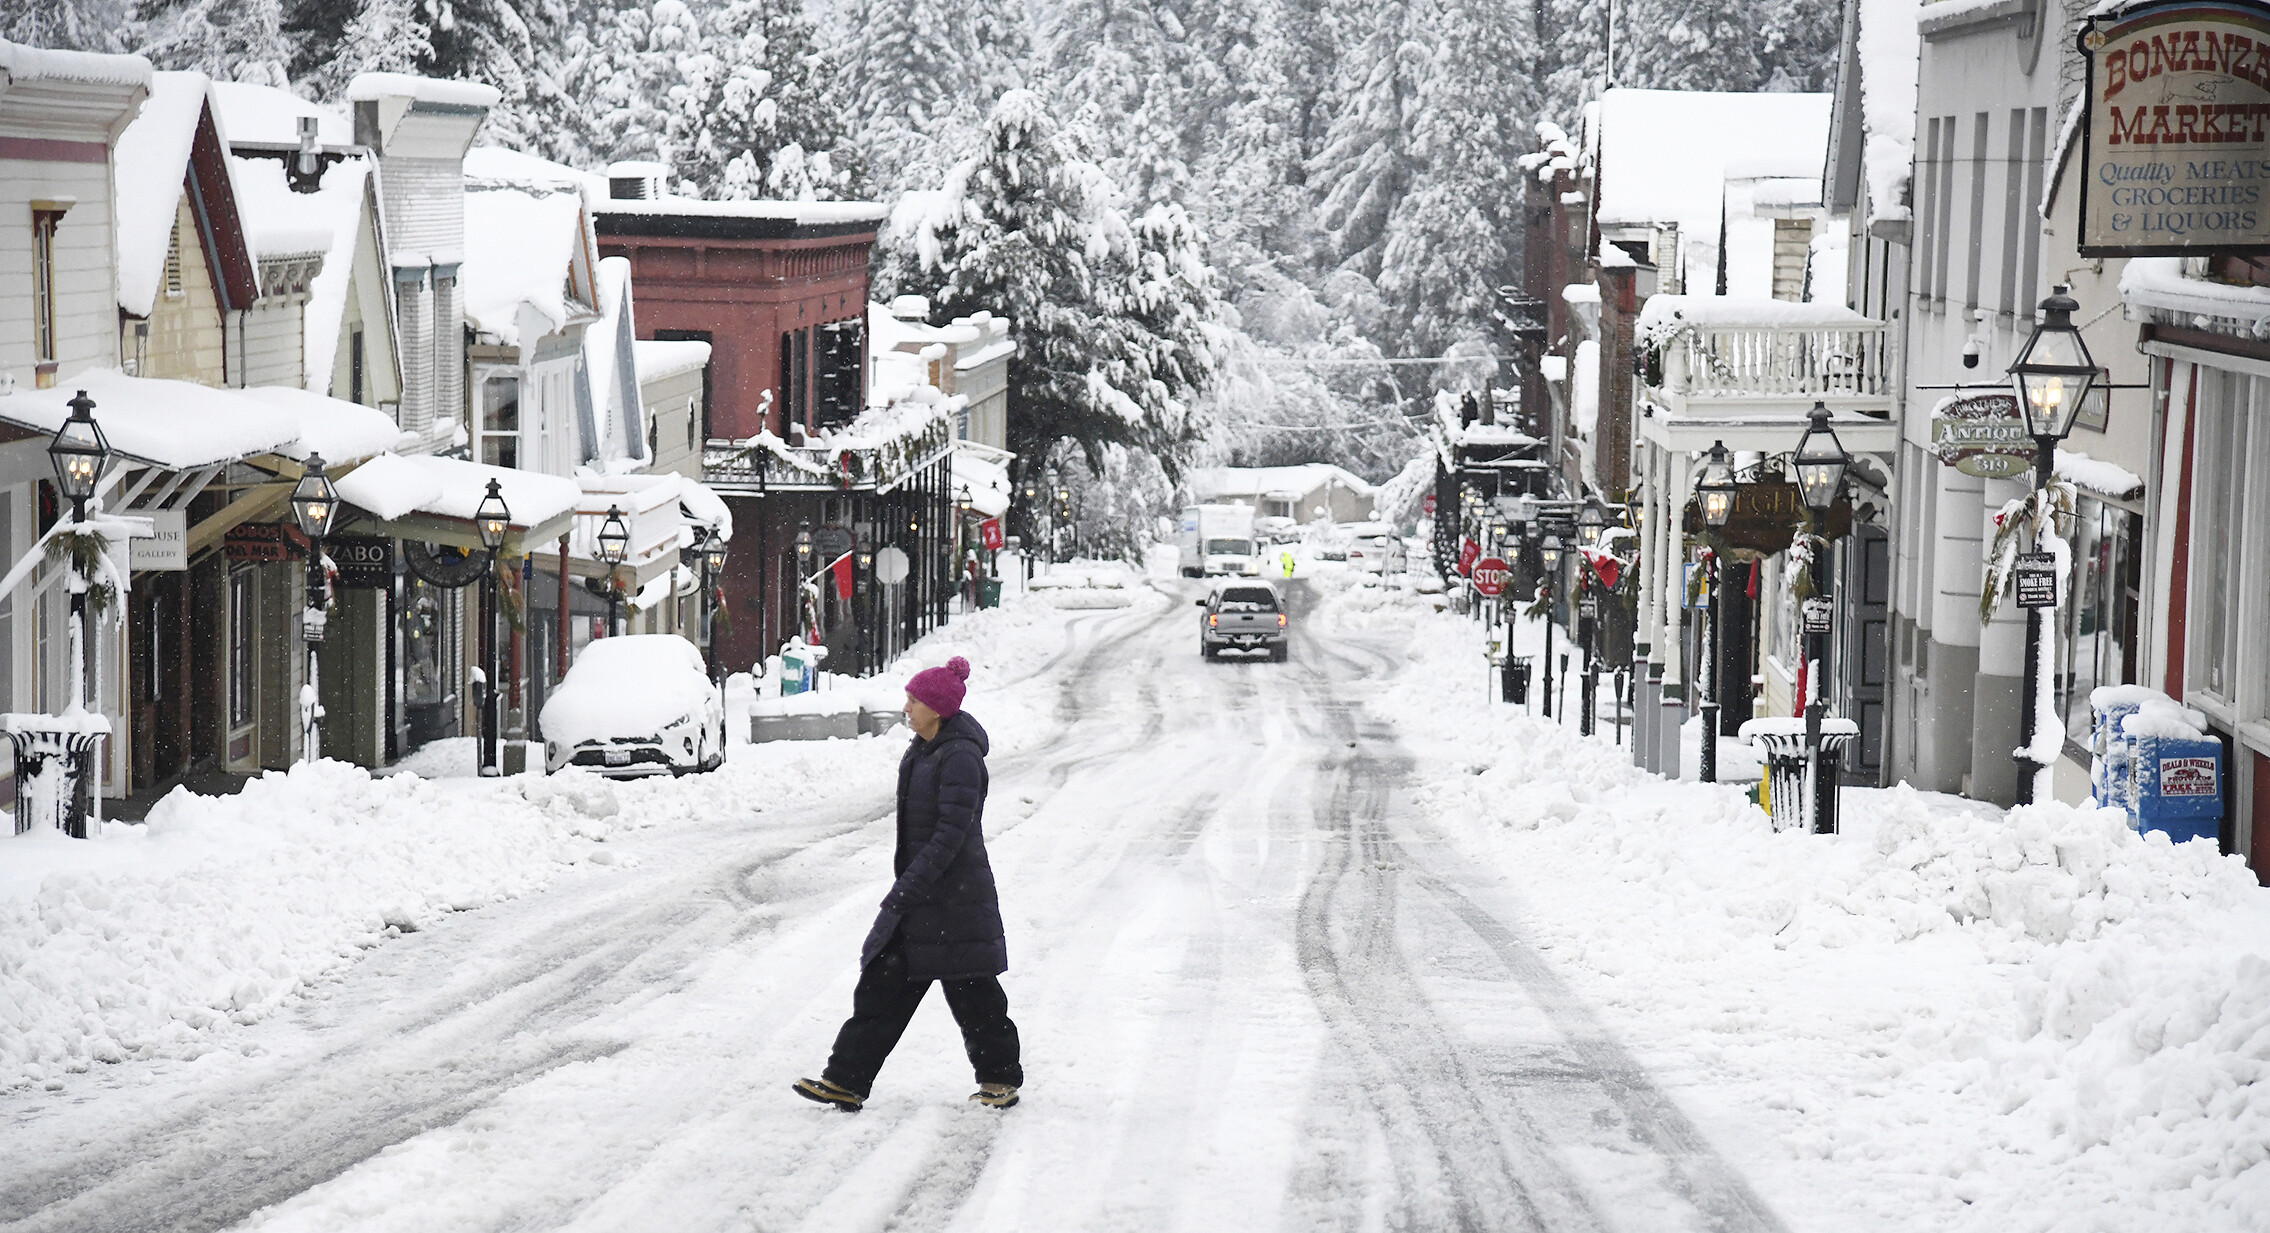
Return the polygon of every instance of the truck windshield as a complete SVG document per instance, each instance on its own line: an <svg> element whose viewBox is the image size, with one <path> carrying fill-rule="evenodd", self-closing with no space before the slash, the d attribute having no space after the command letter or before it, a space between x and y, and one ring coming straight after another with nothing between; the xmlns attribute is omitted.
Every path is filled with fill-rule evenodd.
<svg viewBox="0 0 2270 1233"><path fill-rule="evenodd" d="M1252 555L1252 546L1250 540L1240 539L1211 539L1206 542L1206 554L1211 555L1224 555L1247 556Z"/></svg>

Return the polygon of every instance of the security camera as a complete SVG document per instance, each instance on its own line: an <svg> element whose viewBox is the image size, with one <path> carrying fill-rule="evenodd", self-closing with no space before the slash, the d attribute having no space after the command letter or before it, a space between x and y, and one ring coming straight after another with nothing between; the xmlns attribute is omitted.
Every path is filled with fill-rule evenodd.
<svg viewBox="0 0 2270 1233"><path fill-rule="evenodd" d="M1980 340L1977 335L1972 335L1967 339L1962 352L1962 364L1967 369L1975 369L1980 361L1982 349Z"/></svg>

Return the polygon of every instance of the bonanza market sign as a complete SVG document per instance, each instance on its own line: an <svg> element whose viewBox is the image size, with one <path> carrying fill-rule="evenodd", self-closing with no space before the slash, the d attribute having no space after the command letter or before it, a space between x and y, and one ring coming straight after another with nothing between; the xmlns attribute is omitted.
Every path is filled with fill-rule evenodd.
<svg viewBox="0 0 2270 1233"><path fill-rule="evenodd" d="M2215 249L2270 249L2270 82L2270 9L2256 4L2179 0L2100 15L2085 25L2078 39L2089 70L2079 252L2085 256L2179 255Z"/></svg>

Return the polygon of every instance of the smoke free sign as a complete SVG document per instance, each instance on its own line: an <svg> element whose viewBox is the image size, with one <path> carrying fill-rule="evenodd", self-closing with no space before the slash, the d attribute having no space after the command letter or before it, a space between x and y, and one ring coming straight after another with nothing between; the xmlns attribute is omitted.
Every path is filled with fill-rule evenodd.
<svg viewBox="0 0 2270 1233"><path fill-rule="evenodd" d="M2090 66L2087 152L2083 181L2081 253L2092 256L2165 255L2270 247L2270 5L2226 2L2143 6L2084 28L2079 39Z"/></svg>

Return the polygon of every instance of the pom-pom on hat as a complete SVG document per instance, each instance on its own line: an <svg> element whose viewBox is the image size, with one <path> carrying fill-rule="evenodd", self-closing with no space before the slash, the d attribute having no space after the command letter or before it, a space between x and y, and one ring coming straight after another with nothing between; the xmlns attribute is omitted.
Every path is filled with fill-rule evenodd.
<svg viewBox="0 0 2270 1233"><path fill-rule="evenodd" d="M906 686L906 692L943 718L950 718L961 710L966 691L966 682L970 672L970 665L964 657L954 656L942 667L929 668L915 674Z"/></svg>

